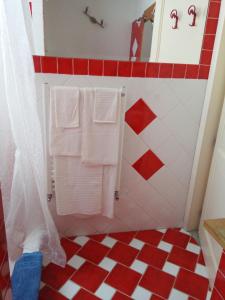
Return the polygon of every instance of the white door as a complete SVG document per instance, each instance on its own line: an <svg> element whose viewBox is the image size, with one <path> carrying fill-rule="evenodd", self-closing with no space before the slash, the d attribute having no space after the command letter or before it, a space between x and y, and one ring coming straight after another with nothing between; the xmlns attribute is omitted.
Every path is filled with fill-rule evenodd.
<svg viewBox="0 0 225 300"><path fill-rule="evenodd" d="M206 19L207 15L209 0L157 0L156 5L155 20L154 20L152 44L150 61L174 63L178 63L199 64ZM195 5L197 15L196 22L196 26L190 26L193 20L193 16L188 14L188 10L191 5ZM173 29L176 21L175 19L170 17L171 12L176 10L178 18L177 29Z"/></svg>
<svg viewBox="0 0 225 300"><path fill-rule="evenodd" d="M209 269L211 283L213 283L219 263L222 251L222 247L214 240L204 228L203 224L204 220L210 219L225 218L225 105L223 105L223 108L217 138L213 156L205 198L204 203L200 226L200 237L202 244L204 256L206 260L207 265Z"/></svg>

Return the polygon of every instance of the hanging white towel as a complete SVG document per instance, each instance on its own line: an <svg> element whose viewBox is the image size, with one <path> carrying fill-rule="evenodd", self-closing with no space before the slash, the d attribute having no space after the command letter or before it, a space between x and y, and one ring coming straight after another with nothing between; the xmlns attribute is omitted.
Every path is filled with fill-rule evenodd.
<svg viewBox="0 0 225 300"><path fill-rule="evenodd" d="M102 211L102 206L103 174L103 166L87 166L81 163L81 159L78 157L66 157L60 156L58 157L54 157L55 173L55 183L56 201L57 213L60 215L79 214L86 215L91 215L100 214Z"/></svg>
<svg viewBox="0 0 225 300"><path fill-rule="evenodd" d="M50 155L54 155L73 156L81 156L81 138L82 134L81 127L82 126L76 127L76 124L81 123L81 118L79 117L82 106L82 101L78 101L79 89L73 88L74 91L78 91L74 94L76 95L74 103L71 101L64 101L64 94L60 102L59 94L61 95L65 90L65 95L71 92L71 88L57 87L51 88L50 103L50 110L49 133L49 147ZM64 105L70 107L72 102L75 108L74 109L76 112L72 113L78 116L74 118L74 121L72 121L72 114L68 116L69 123L65 125L66 119L64 121L64 116L59 115L58 118L58 126L57 124L56 115L58 115L56 112ZM64 111L66 116L67 107L66 109L61 110ZM61 126L68 126L66 127L58 127ZM71 125L75 126L70 128ZM57 93L57 99L55 96ZM58 94L59 90L61 92Z"/></svg>
<svg viewBox="0 0 225 300"><path fill-rule="evenodd" d="M74 128L79 127L79 89L74 87L54 87L52 90L52 97L55 102L55 113L56 127L59 128Z"/></svg>
<svg viewBox="0 0 225 300"><path fill-rule="evenodd" d="M115 97L116 93L118 101L117 99L118 104L116 110L114 105L112 105L113 110L117 111L111 114L116 116L110 119L116 122L100 122L96 123L93 119L93 114L94 117L99 119L100 115L100 104L98 108L95 102L96 98L95 89L84 89L83 125L82 144L81 153L82 151L82 162L84 163L96 165L116 165L118 162L118 158L120 139L120 120L119 116L121 109L121 91L118 89L114 90L112 101L116 104ZM106 97L108 103L109 99ZM103 104L104 111L106 111Z"/></svg>
<svg viewBox="0 0 225 300"><path fill-rule="evenodd" d="M96 88L95 91L95 98L93 120L96 123L116 123L118 118L118 103L119 99L118 94L118 90L116 89L104 88Z"/></svg>

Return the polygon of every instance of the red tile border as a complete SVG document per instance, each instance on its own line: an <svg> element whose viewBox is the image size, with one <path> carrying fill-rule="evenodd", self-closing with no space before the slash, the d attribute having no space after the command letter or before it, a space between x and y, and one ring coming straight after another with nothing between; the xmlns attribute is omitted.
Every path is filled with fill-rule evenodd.
<svg viewBox="0 0 225 300"><path fill-rule="evenodd" d="M211 60L220 11L221 1L210 1L206 23L205 30L200 58L200 64L193 65L165 63L139 62L120 61L102 60L91 59L71 58L62 58L42 56L33 56L34 62L35 72L39 73L68 74L81 75L106 76L130 77L163 78L174 78L197 79L208 79Z"/></svg>

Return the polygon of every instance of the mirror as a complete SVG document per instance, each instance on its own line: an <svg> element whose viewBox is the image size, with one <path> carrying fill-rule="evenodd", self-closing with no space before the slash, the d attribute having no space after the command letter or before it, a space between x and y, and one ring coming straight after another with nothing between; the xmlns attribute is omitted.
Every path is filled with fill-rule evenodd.
<svg viewBox="0 0 225 300"><path fill-rule="evenodd" d="M199 64L209 0L194 1L186 0L76 0L43 0L43 30L44 42L42 55L62 57L72 57L111 60L164 62L173 63ZM33 7L33 17L35 20L35 12ZM37 30L34 31L37 37Z"/></svg>

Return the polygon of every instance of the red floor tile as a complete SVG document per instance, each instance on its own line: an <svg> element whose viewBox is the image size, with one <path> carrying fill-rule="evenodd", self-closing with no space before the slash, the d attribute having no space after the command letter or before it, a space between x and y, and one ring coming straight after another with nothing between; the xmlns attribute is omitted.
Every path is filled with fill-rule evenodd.
<svg viewBox="0 0 225 300"><path fill-rule="evenodd" d="M133 292L137 285L141 277L139 273L119 264L117 264L107 278L105 282L125 294L130 296Z"/></svg>
<svg viewBox="0 0 225 300"><path fill-rule="evenodd" d="M101 261L109 251L111 249L93 240L89 240L78 253L78 255L89 260L90 261L97 264L101 262Z"/></svg>
<svg viewBox="0 0 225 300"><path fill-rule="evenodd" d="M67 261L68 260L78 252L78 251L81 247L80 245L76 244L76 243L64 238L61 239L61 244L63 248L65 251L67 257Z"/></svg>
<svg viewBox="0 0 225 300"><path fill-rule="evenodd" d="M183 233L176 229L168 229L165 234L163 238L164 241L180 247L185 248L186 248L187 245L191 237Z"/></svg>
<svg viewBox="0 0 225 300"><path fill-rule="evenodd" d="M168 298L172 288L173 288L175 277L167 273L163 272L152 267L149 267L141 280L139 285L148 290L158 295L167 299Z"/></svg>
<svg viewBox="0 0 225 300"><path fill-rule="evenodd" d="M198 258L198 255L194 253L183 249L178 247L174 246L168 257L168 261L191 271L194 271L195 269Z"/></svg>
<svg viewBox="0 0 225 300"><path fill-rule="evenodd" d="M157 246L162 238L164 234L156 230L144 230L146 231L142 231L138 232L135 238L140 240L146 243L148 243L152 245Z"/></svg>
<svg viewBox="0 0 225 300"><path fill-rule="evenodd" d="M156 295L152 295L150 299L151 300L161 300L164 299Z"/></svg>
<svg viewBox="0 0 225 300"><path fill-rule="evenodd" d="M101 242L106 236L106 234L98 234L94 235L90 235L89 237L94 240L98 242Z"/></svg>
<svg viewBox="0 0 225 300"><path fill-rule="evenodd" d="M113 300L131 300L131 298L125 295L120 293L121 292L116 292L112 299Z"/></svg>
<svg viewBox="0 0 225 300"><path fill-rule="evenodd" d="M189 271L182 269L181 269L178 274L175 284L175 288L191 296L201 300L205 300L206 298L207 293L208 289L208 280L205 278L199 275Z"/></svg>
<svg viewBox="0 0 225 300"><path fill-rule="evenodd" d="M150 245L145 245L140 252L140 253L137 258L142 261L148 264L148 265L156 267L162 269L168 256L168 253L162 250Z"/></svg>
<svg viewBox="0 0 225 300"><path fill-rule="evenodd" d="M109 273L105 270L91 263L87 262L85 262L77 272L72 276L71 280L92 292L95 292L104 280L108 274Z"/></svg>
<svg viewBox="0 0 225 300"><path fill-rule="evenodd" d="M211 299L209 300L224 300L224 298L220 295L216 289L215 287L212 292Z"/></svg>
<svg viewBox="0 0 225 300"><path fill-rule="evenodd" d="M124 244L120 242L117 242L113 247L109 253L108 256L110 258L125 265L130 266L133 262L139 252L138 250L128 245Z"/></svg>
<svg viewBox="0 0 225 300"><path fill-rule="evenodd" d="M215 287L220 294L221 295L225 298L225 278L221 272L219 271L218 270L215 282Z"/></svg>
<svg viewBox="0 0 225 300"><path fill-rule="evenodd" d="M94 295L83 289L81 289L75 296L73 299L74 300L101 300L100 298Z"/></svg>
<svg viewBox="0 0 225 300"><path fill-rule="evenodd" d="M63 268L51 263L43 269L42 274L42 281L55 289L59 289L70 277L75 271L76 270L68 265L67 264L65 268Z"/></svg>
<svg viewBox="0 0 225 300"><path fill-rule="evenodd" d="M110 233L109 236L119 241L129 244L132 240L134 237L136 233L135 231L130 231L132 232L115 233Z"/></svg>
<svg viewBox="0 0 225 300"><path fill-rule="evenodd" d="M67 298L60 294L56 291L47 286L44 286L41 290L39 294L39 300L67 300Z"/></svg>

